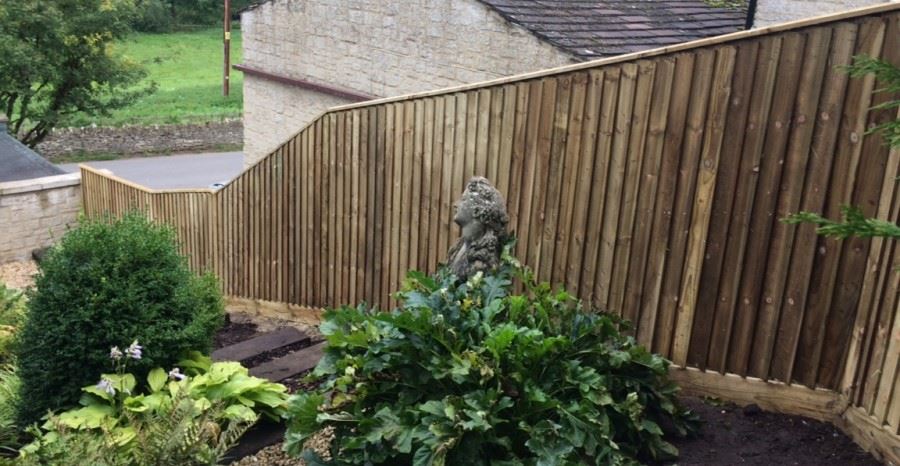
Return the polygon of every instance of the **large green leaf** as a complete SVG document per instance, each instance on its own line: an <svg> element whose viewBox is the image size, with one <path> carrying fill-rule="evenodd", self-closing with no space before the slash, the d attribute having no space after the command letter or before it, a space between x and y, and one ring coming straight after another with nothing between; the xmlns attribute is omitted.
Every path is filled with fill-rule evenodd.
<svg viewBox="0 0 900 466"><path fill-rule="evenodd" d="M168 378L167 373L161 368L156 367L150 371L147 377L148 385L153 393L154 392L161 390L165 384Z"/></svg>
<svg viewBox="0 0 900 466"><path fill-rule="evenodd" d="M74 429L90 429L99 428L103 426L110 427L116 424L115 410L112 406L106 405L92 405L64 412L60 414L57 418L61 424ZM52 424L45 424L43 428L48 429L52 428Z"/></svg>

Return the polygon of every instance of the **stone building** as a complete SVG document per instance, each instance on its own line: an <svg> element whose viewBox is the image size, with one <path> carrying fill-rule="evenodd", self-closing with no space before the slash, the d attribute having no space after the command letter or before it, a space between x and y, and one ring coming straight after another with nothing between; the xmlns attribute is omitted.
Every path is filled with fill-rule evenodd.
<svg viewBox="0 0 900 466"><path fill-rule="evenodd" d="M80 174L68 174L16 140L8 131L6 116L0 113L0 264L29 258L33 250L48 246L61 236L69 225L75 223L80 206Z"/></svg>
<svg viewBox="0 0 900 466"><path fill-rule="evenodd" d="M242 12L243 62L234 67L244 73L244 138L245 164L249 165L260 159L331 106L482 81L578 62L658 47L744 29L746 22L745 10L714 7L700 0L602 0L586 2L511 0L268 0Z"/></svg>

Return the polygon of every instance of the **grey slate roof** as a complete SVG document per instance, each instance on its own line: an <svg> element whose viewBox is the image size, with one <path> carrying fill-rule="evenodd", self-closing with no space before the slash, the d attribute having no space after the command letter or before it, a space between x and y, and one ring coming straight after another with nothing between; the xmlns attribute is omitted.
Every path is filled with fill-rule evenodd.
<svg viewBox="0 0 900 466"><path fill-rule="evenodd" d="M747 13L745 9L714 7L700 0L478 0L495 10L508 21L526 28L540 39L557 47L581 60L587 60L640 51L738 31L744 29Z"/></svg>
<svg viewBox="0 0 900 466"><path fill-rule="evenodd" d="M14 181L49 176L64 174L64 171L24 145L7 133L6 125L0 122L0 182Z"/></svg>

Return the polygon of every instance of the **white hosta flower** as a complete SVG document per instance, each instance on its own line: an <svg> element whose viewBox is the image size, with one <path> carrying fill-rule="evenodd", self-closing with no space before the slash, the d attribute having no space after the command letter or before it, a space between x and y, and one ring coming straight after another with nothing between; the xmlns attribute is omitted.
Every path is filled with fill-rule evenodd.
<svg viewBox="0 0 900 466"><path fill-rule="evenodd" d="M116 392L112 382L108 379L102 377L100 381L95 387L103 391L112 396L115 396Z"/></svg>
<svg viewBox="0 0 900 466"><path fill-rule="evenodd" d="M139 345L137 340L134 340L130 346L124 352L131 358L137 360L141 360L143 347Z"/></svg>
<svg viewBox="0 0 900 466"><path fill-rule="evenodd" d="M182 373L178 367L174 368L168 372L168 377L173 380L181 381L185 379L186 375Z"/></svg>

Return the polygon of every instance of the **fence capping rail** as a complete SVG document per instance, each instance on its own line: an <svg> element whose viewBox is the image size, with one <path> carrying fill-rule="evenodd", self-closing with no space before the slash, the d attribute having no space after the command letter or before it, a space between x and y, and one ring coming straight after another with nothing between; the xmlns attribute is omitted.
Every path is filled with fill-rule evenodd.
<svg viewBox="0 0 900 466"><path fill-rule="evenodd" d="M208 188L167 188L159 189L149 188L116 175L111 171L107 169L100 169L94 168L82 163L78 166L80 170L105 177L127 186L149 194L180 193L195 193L214 194L219 190Z"/></svg>

